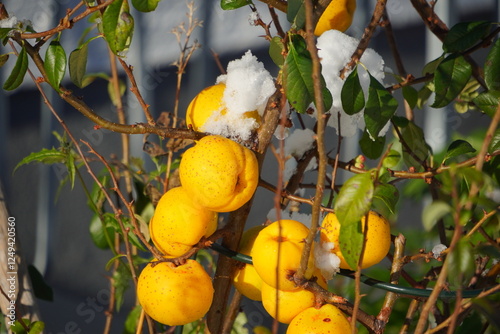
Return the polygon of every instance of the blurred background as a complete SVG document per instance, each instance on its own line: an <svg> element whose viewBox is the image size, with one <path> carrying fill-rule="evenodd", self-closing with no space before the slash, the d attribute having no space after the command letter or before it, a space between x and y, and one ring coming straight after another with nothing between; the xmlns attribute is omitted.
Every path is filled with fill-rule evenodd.
<svg viewBox="0 0 500 334"><path fill-rule="evenodd" d="M97 333L103 331L104 312L109 302L109 286L105 266L113 253L95 247L89 235L89 225L92 215L78 181L72 191L66 184L55 199L60 179L66 175L63 168L37 164L23 166L13 173L14 167L29 154L57 144L52 131L62 132L62 128L47 109L28 75L21 88L12 92L0 91L0 179L11 216L16 217L18 237L26 263L34 265L54 291L53 302L39 301L41 315L46 324L46 333ZM184 75L180 104L181 117L190 100L203 88L214 83L220 72L213 54L217 53L224 68L229 61L240 58L249 48L272 74L276 75L278 70L269 57L263 29L249 24L250 8L224 12L217 1L195 0L195 17L204 22L203 27L196 30L193 36L202 46L194 55ZM136 27L132 44L125 60L134 67L134 73L144 98L155 116L164 111L172 111L175 97L176 69L172 64L179 56L179 47L171 30L186 20L186 1L162 1L154 13L140 13L132 9ZM387 8L399 49L407 71L418 77L424 64L442 54L440 42L428 32L408 1L388 1ZM432 149L440 151L453 133L469 134L473 129L486 125L487 120L467 113L459 114L447 109L434 110L423 117L424 112L416 111L416 122L423 127ZM93 124L61 100L45 86L45 90L56 109L76 137L90 142L97 151L105 157L121 151L119 134L93 130ZM68 9L76 5L75 0L7 0L2 2L11 16L31 20L36 31L44 31L56 25ZM497 0L455 1L438 1L435 9L449 27L460 21L483 20L498 21L500 17L500 6ZM73 86L68 79L63 84L74 90L101 116L113 120L117 117L107 92L107 82L100 80L81 90ZM98 40L90 44L87 72L109 71L109 60L104 41ZM346 33L360 39L375 4L374 0L359 0L353 24ZM273 207L273 194L259 188L249 222L254 225L263 223L269 210ZM384 59L388 67L396 71L384 30L379 28L370 44ZM421 226L419 213L422 204L402 202L408 209L398 221L398 228ZM61 40L67 54L77 47L79 38L89 23L81 21L71 31L65 31ZM127 90L125 102L129 124L144 121L142 112L134 97ZM256 326L264 321L264 310L256 303L249 303L249 325ZM351 138L344 143L343 160L347 161L357 156L357 138ZM263 178L272 182L277 167L273 157L269 155L264 166ZM148 160L142 149L143 136L132 136L132 155ZM134 303L134 293L129 293L117 317L124 319ZM267 7L258 1L256 5L264 22L271 22ZM5 81L15 61L11 59L0 71L1 83ZM121 333L123 321L117 319L111 333ZM331 130L330 149L335 148L336 138ZM1 54L11 52L7 45L1 47ZM285 14L279 16L283 25L287 24ZM93 183L88 176L84 180L90 187ZM395 82L388 75L386 83Z"/></svg>

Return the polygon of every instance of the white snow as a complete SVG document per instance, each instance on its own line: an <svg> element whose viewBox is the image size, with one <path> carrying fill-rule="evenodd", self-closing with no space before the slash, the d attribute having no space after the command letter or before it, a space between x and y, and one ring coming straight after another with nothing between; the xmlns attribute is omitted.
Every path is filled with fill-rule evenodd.
<svg viewBox="0 0 500 334"><path fill-rule="evenodd" d="M18 22L18 21L17 17L13 16L10 16L10 17L0 20L0 28L15 28Z"/></svg>
<svg viewBox="0 0 500 334"><path fill-rule="evenodd" d="M315 243L314 248L315 266L320 269L321 273L326 280L330 280L334 275L340 271L340 258L335 254L331 252L335 245L331 242L322 242L318 243Z"/></svg>
<svg viewBox="0 0 500 334"><path fill-rule="evenodd" d="M435 259L438 259L441 255L443 251L447 249L447 245L446 247L444 244L438 244L433 247L432 252Z"/></svg>
<svg viewBox="0 0 500 334"><path fill-rule="evenodd" d="M280 215L280 219L283 220L294 220L300 222L305 225L305 226L310 227L311 223L311 214L297 212L295 211L281 210ZM276 208L273 207L268 213L266 218L272 222L274 222L278 220L277 211L276 213Z"/></svg>
<svg viewBox="0 0 500 334"><path fill-rule="evenodd" d="M285 157L290 155L299 160L304 154L306 152L312 148L315 140L315 134L313 130L308 128L304 129L296 129L286 138L285 143Z"/></svg>
<svg viewBox="0 0 500 334"><path fill-rule="evenodd" d="M256 119L251 117L245 117L244 113L255 111L261 116L263 115L268 99L275 91L274 81L270 73L265 69L263 64L248 50L241 59L230 61L227 67L227 74L218 77L215 83L224 83L226 86L223 97L223 102L225 106L225 114L213 114L207 121L204 126L204 131L235 139L248 140L251 134L259 125Z"/></svg>
<svg viewBox="0 0 500 334"><path fill-rule="evenodd" d="M318 54L321 60L322 68L322 73L325 79L326 84L332 95L333 101L332 107L329 111L331 115L328 122L328 126L335 128L339 133L339 113L340 115L340 130L343 137L352 137L357 131L357 129L364 129L363 111L351 116L346 114L342 108L341 97L341 91L344 81L339 77L339 73L350 60L351 56L357 47L359 40L356 39L336 30L330 30L323 33L317 40ZM360 60L373 77L383 84L385 75L384 71L385 67L382 57L372 49L367 48ZM368 95L369 77L363 66L358 66L358 73L361 85L366 99ZM389 123L377 135L384 136L389 127ZM345 75L346 79L350 72Z"/></svg>

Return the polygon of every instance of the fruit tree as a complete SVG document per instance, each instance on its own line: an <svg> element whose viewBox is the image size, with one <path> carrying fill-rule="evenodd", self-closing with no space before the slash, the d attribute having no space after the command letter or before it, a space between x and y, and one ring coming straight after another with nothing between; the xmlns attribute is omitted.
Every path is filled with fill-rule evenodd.
<svg viewBox="0 0 500 334"><path fill-rule="evenodd" d="M400 53L400 32L392 28L391 0L374 0L372 11L364 16L363 33L356 39L349 30L361 5L354 0L245 0L218 0L216 9L230 14L246 11L257 37L265 41L269 52L265 61L252 50L241 50L242 56L225 63L214 53L221 74L193 97L185 94L184 74L189 72L193 56L204 46L193 41L194 31L204 29L193 3L188 3L186 21L174 30L180 48L172 90L161 94L174 97L168 113L152 109L136 80L133 60L129 57L136 28L134 16L148 14L148 20L163 20L156 12L158 6L171 6L159 0L65 0L66 10L57 25L37 32L29 20L20 20L9 11L9 2L0 2L0 36L6 53L0 55L0 66L10 69L2 83L4 91L16 91L27 80L34 85L60 128L55 134L59 146L46 147L17 162L13 172L35 162L62 166L66 173L60 185L82 183L73 192L83 190L93 217L89 236L97 247L110 251L106 270L111 290L104 333L167 333L499 333L500 259L500 24L486 19L446 24L434 9L438 1L409 0L421 28L435 35L442 45L441 55L411 73L404 68L412 65ZM4 330L19 333L41 333L51 331L50 321L29 313L21 297L31 296L29 304L34 305L44 278L31 266L31 282L21 283L12 270L26 265L14 242L15 218L1 220L5 242L0 246L3 270L0 281ZM65 116L47 96L49 91L93 123L93 133L108 131L120 138L121 147L108 156L65 122ZM420 120L444 109L450 114L470 117L473 131L450 133L443 148L434 147ZM89 87L104 79L115 113L111 118L93 109ZM109 52L109 71L96 74L86 68L95 55L88 48L98 44ZM372 42L378 32L386 33L393 69ZM144 157L130 157L130 138L143 137ZM63 40L77 26L83 32L76 48L68 49ZM125 321L119 324L115 316L126 298L134 299ZM249 305L260 310L260 324L249 320ZM125 86L131 91L136 107L124 102ZM135 123L126 120L139 112L146 121ZM258 201L261 193L269 195L269 201Z"/></svg>

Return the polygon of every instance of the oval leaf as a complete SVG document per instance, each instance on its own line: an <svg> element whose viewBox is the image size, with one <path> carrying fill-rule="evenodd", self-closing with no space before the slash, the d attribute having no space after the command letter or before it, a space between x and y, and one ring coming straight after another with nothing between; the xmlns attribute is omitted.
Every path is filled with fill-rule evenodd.
<svg viewBox="0 0 500 334"><path fill-rule="evenodd" d="M473 22L461 22L453 26L446 35L443 41L443 50L448 53L461 52L473 46L488 34L492 23L485 21L475 21Z"/></svg>
<svg viewBox="0 0 500 334"><path fill-rule="evenodd" d="M53 88L59 91L59 86L64 76L66 69L67 62L66 58L66 54L64 48L59 44L61 43L57 40L50 42L46 52L44 66L47 76L48 81Z"/></svg>
<svg viewBox="0 0 500 334"><path fill-rule="evenodd" d="M446 106L455 99L464 88L470 79L472 72L472 66L465 60L463 56L452 55L448 57L442 62L441 62L436 71L434 76L435 92L436 96L432 108L441 108Z"/></svg>
<svg viewBox="0 0 500 334"><path fill-rule="evenodd" d="M500 90L491 91L483 92L473 99L473 103L486 114L493 117L500 102Z"/></svg>
<svg viewBox="0 0 500 334"><path fill-rule="evenodd" d="M15 64L9 76L3 85L3 89L8 91L13 90L20 86L23 81L28 68L28 56L24 46L19 53Z"/></svg>
<svg viewBox="0 0 500 334"><path fill-rule="evenodd" d="M129 11L128 0L117 0L110 4L106 9L103 15L102 26L104 35L112 52L118 55L122 52L127 50L130 46L134 28L134 21Z"/></svg>
<svg viewBox="0 0 500 334"><path fill-rule="evenodd" d="M399 192L397 188L391 184L386 183L382 184L378 184L375 189L373 197L373 201L377 200L380 203L384 204L385 208L390 212L394 214L396 211L396 206L398 202L399 198Z"/></svg>
<svg viewBox="0 0 500 334"><path fill-rule="evenodd" d="M474 274L475 268L475 253L470 242L468 238L461 238L446 260L449 261L449 268L448 277L451 283L456 287L462 286L462 283L466 281L471 278Z"/></svg>
<svg viewBox="0 0 500 334"><path fill-rule="evenodd" d="M280 67L283 66L284 62L284 58L283 53L284 49L284 45L281 38L278 36L274 36L276 37L273 37L270 43L269 50L269 54L271 58L276 65Z"/></svg>
<svg viewBox="0 0 500 334"><path fill-rule="evenodd" d="M150 12L155 10L158 4L161 0L132 0L132 4L136 10L143 12Z"/></svg>
<svg viewBox="0 0 500 334"><path fill-rule="evenodd" d="M419 127L413 122L409 122L407 126L401 131L402 139L407 145L403 145L403 159L408 167L414 167L419 171L422 167L422 162L426 160L429 154L429 148L425 141L423 130Z"/></svg>
<svg viewBox="0 0 500 334"><path fill-rule="evenodd" d="M462 140L456 140L450 144L443 160L444 165L445 161L451 158L456 157L463 154L475 152L476 151L472 146L471 144L466 141Z"/></svg>
<svg viewBox="0 0 500 334"><path fill-rule="evenodd" d="M366 126L366 129L371 136L373 138L377 137L379 133L396 112L398 105L397 101L388 90L369 73L370 83L368 97L364 113L364 118Z"/></svg>
<svg viewBox="0 0 500 334"><path fill-rule="evenodd" d="M285 61L284 70L284 86L287 97L291 105L300 113L304 113L312 102L314 102L314 95L312 73L312 60L306 46L305 40L300 35L293 35L289 44L289 51ZM325 109L329 110L332 104L332 97L326 86L323 76L321 76L321 84L323 88L323 97Z"/></svg>
<svg viewBox="0 0 500 334"><path fill-rule="evenodd" d="M9 57L9 54L3 54L1 55L0 56L0 67L2 67L7 61Z"/></svg>
<svg viewBox="0 0 500 334"><path fill-rule="evenodd" d="M87 60L88 52L88 45L89 44L85 43L78 48L71 52L69 59L69 72L71 81L79 88L83 88L83 80L86 73Z"/></svg>
<svg viewBox="0 0 500 334"><path fill-rule="evenodd" d="M485 77L485 81L487 86L489 90L500 90L500 74L499 76L500 70L500 39L497 39L490 50L487 57L484 68Z"/></svg>
<svg viewBox="0 0 500 334"><path fill-rule="evenodd" d="M341 98L342 106L345 112L349 115L353 115L361 111L365 107L365 103L364 94L360 83L358 74L357 65L356 65L345 81L342 87L341 94Z"/></svg>
<svg viewBox="0 0 500 334"><path fill-rule="evenodd" d="M414 88L410 86L404 86L402 89L403 96L406 101L411 109L413 109L416 107L419 96L418 91Z"/></svg>
<svg viewBox="0 0 500 334"><path fill-rule="evenodd" d="M345 182L340 191L335 203L334 209L341 225L339 237L340 247L346 261L351 268L357 268L358 261L361 253L363 241L363 235L360 220L369 210L371 206L373 196L374 188L370 173L364 173L355 175Z"/></svg>
<svg viewBox="0 0 500 334"><path fill-rule="evenodd" d="M385 137L376 137L374 141L372 139L366 130L363 133L362 137L359 142L361 150L364 155L370 159L376 159L380 157L383 151L385 144Z"/></svg>
<svg viewBox="0 0 500 334"><path fill-rule="evenodd" d="M221 8L224 10L231 10L239 8L250 4L251 2L248 0L221 0ZM139 1L141 0L136 0Z"/></svg>
<svg viewBox="0 0 500 334"><path fill-rule="evenodd" d="M426 207L425 207L422 213L422 220L425 230L430 231L434 227L436 223L446 215L452 212L452 207L447 203L443 201L435 201Z"/></svg>

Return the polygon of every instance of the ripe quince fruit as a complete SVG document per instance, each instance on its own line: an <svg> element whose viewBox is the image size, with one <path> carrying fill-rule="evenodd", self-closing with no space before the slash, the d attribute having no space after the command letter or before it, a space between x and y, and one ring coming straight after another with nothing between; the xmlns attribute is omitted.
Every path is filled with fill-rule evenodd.
<svg viewBox="0 0 500 334"><path fill-rule="evenodd" d="M158 262L150 263L144 268L139 276L137 286L137 295L139 302L146 313L152 318L160 323L171 326L183 325L197 320L203 317L208 311L212 303L214 291L211 278L201 265L195 260L188 259L185 264L177 266L170 262Z"/></svg>
<svg viewBox="0 0 500 334"><path fill-rule="evenodd" d="M362 256L361 268L367 268L380 262L387 254L390 248L391 242L390 224L383 216L374 211L370 211L368 215L368 228L366 233L366 215L361 218L362 230L365 234L365 244ZM340 268L353 270L345 260L339 246L340 223L337 217L334 213L328 213L325 217L321 225L320 234L320 242L331 242L334 246L330 251L335 254L341 259Z"/></svg>
<svg viewBox="0 0 500 334"><path fill-rule="evenodd" d="M149 224L150 235L152 240L155 245L165 256L174 257L180 256L185 253L194 245L200 241L203 236L208 237L217 229L218 213L198 205L189 195L183 186L169 189L160 199L155 209L154 215Z"/></svg>
<svg viewBox="0 0 500 334"><path fill-rule="evenodd" d="M213 117L213 121L217 121L220 117L225 115L228 111L223 101L223 97L226 86L224 83L219 83L205 88L191 101L186 111L186 124L191 127L196 131L206 131L204 127L208 120ZM257 110L253 111L249 111L243 114L243 117L255 119L257 125L261 125L261 118Z"/></svg>
<svg viewBox="0 0 500 334"><path fill-rule="evenodd" d="M185 152L182 158L179 169L181 183L191 198L201 206L217 212L230 212L238 209L251 199L257 187L259 179L258 162L252 151L233 141L224 137L216 135L210 135L202 138L192 147Z"/></svg>
<svg viewBox="0 0 500 334"><path fill-rule="evenodd" d="M343 32L347 30L352 23L353 18L356 8L356 0L332 0L320 17L315 28L314 35L319 36L325 31L333 29L338 30Z"/></svg>
<svg viewBox="0 0 500 334"><path fill-rule="evenodd" d="M326 334L330 333L343 334L351 334L351 327L350 323L342 312L335 306L331 304L325 304L319 308L310 307L301 312L293 319L289 325L286 334Z"/></svg>
<svg viewBox="0 0 500 334"><path fill-rule="evenodd" d="M261 292L262 280L256 271L253 265L245 263L234 271L232 279L235 287L241 294L252 300L258 301L262 300ZM241 238L238 252L245 255L250 255L256 238L261 230L266 227L263 225L259 225L251 228L244 232Z"/></svg>
<svg viewBox="0 0 500 334"><path fill-rule="evenodd" d="M255 241L251 253L254 267L259 275L265 283L279 290L294 290L298 289L294 282L289 279L291 275L299 269L303 248L305 244L304 240L307 236L310 230L303 224L294 220L280 220L270 224L260 232ZM310 279L315 270L313 251L311 251L306 273L305 278Z"/></svg>

